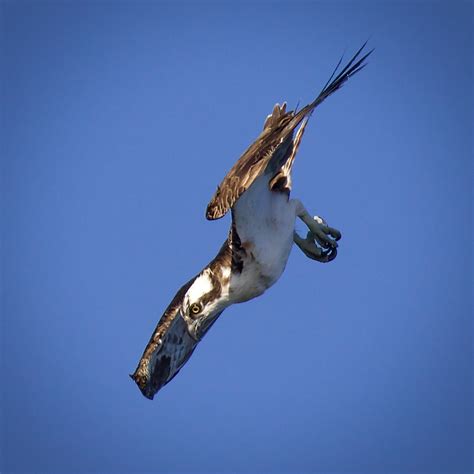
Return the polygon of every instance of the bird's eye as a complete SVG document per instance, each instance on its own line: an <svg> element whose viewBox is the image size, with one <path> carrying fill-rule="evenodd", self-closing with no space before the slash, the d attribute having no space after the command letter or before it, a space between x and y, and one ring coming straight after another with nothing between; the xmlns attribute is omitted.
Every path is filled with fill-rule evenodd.
<svg viewBox="0 0 474 474"><path fill-rule="evenodd" d="M196 315L200 313L201 311L201 306L199 304L195 303L191 305L190 310L193 315Z"/></svg>

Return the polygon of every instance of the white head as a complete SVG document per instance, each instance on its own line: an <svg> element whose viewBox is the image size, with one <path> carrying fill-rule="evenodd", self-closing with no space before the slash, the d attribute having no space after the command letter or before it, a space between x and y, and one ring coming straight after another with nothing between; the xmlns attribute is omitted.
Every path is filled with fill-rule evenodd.
<svg viewBox="0 0 474 474"><path fill-rule="evenodd" d="M183 298L181 309L181 315L186 322L191 336L197 340L201 339L223 310L228 306L229 302L228 281L223 281L222 278L218 278L210 268L206 268L196 278L187 291Z"/></svg>

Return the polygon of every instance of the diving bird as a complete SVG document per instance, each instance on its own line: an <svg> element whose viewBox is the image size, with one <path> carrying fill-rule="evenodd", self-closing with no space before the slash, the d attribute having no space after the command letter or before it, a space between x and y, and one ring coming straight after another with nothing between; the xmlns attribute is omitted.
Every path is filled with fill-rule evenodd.
<svg viewBox="0 0 474 474"><path fill-rule="evenodd" d="M244 302L261 295L278 280L285 268L293 243L308 257L319 262L330 262L335 258L341 233L328 225L320 216L312 217L299 199L290 199L292 166L309 119L316 107L337 90L352 76L365 67L367 58L373 50L363 54L365 43L340 71L341 58L328 81L315 100L298 111L286 111L286 103L275 105L271 114L266 118L263 130L226 175L207 207L206 216L208 220L220 219L230 210L232 219L228 237L213 260L199 273L180 288L160 319L147 345L135 371L131 376L145 397L152 399L161 388L173 379L188 360L198 344L224 310L232 304ZM306 237L301 237L295 230L296 217L308 228Z"/></svg>

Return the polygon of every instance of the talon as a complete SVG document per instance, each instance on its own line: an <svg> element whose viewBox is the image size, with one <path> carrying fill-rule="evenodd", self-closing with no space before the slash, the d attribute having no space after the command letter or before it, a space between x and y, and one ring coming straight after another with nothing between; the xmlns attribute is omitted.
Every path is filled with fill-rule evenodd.
<svg viewBox="0 0 474 474"><path fill-rule="evenodd" d="M308 242L316 241L320 247L324 249L328 249L329 247L333 248L331 242L324 234L320 233L313 233L312 231L308 231L306 238Z"/></svg>
<svg viewBox="0 0 474 474"><path fill-rule="evenodd" d="M320 239L322 247L337 247L337 243L331 238L329 232L326 232L327 226L319 225L319 228L315 229L317 231L312 233L316 236Z"/></svg>
<svg viewBox="0 0 474 474"><path fill-rule="evenodd" d="M336 247L337 245L336 241L340 240L341 234L337 229L330 227L325 224L321 218L316 219L316 215L313 222L307 224L312 232L318 239L319 243L324 247Z"/></svg>
<svg viewBox="0 0 474 474"><path fill-rule="evenodd" d="M341 239L341 233L336 229L328 226L325 220L319 216L311 217L301 204L297 214L300 219L305 223L309 230L305 240L295 234L294 241L308 257L323 262L328 262L336 258L338 245L337 241Z"/></svg>
<svg viewBox="0 0 474 474"><path fill-rule="evenodd" d="M331 235L336 241L340 240L342 236L340 231L339 231L336 229L328 226L329 231Z"/></svg>
<svg viewBox="0 0 474 474"><path fill-rule="evenodd" d="M337 244L334 242L330 243L333 244L329 248L314 234L309 230L305 239L302 239L295 231L294 236L294 241L307 257L314 260L324 263L332 261L337 255ZM321 248L316 245L317 241Z"/></svg>
<svg viewBox="0 0 474 474"><path fill-rule="evenodd" d="M323 260L319 260L322 261L323 263L327 263L335 259L337 255L337 249L335 248L325 252L323 252L323 253L325 257L324 262Z"/></svg>

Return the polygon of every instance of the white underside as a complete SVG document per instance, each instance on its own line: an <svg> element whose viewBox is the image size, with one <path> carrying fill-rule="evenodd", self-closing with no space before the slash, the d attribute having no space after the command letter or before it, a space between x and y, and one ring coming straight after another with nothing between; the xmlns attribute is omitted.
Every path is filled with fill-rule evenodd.
<svg viewBox="0 0 474 474"><path fill-rule="evenodd" d="M270 191L268 185L270 175L262 175L252 185L239 199L234 207L234 219L239 237L242 245L246 250L247 254L242 273L233 275L230 282L230 297L233 302L242 302L260 295L277 281L285 268L292 246L296 212L295 211L295 202L288 199L286 194Z"/></svg>

